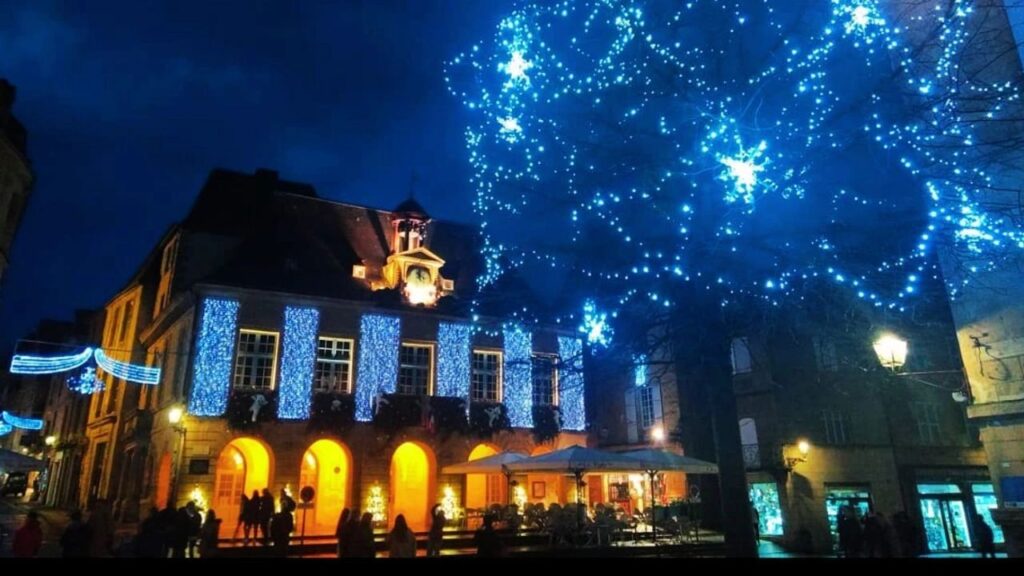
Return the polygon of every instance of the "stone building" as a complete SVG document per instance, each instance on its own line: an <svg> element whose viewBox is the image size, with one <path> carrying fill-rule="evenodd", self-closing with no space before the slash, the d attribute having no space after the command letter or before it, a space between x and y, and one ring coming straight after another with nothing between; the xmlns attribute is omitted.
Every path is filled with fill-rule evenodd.
<svg viewBox="0 0 1024 576"><path fill-rule="evenodd" d="M224 536L234 535L242 496L268 488L276 498L284 490L298 499L301 487L312 486L316 493L306 533L332 533L344 507L372 512L383 525L402 512L414 528L425 529L428 510L437 502L453 509L476 509L510 500L551 502L573 498L574 485L558 476L524 475L511 486L502 475L471 477L442 474L442 467L508 450L531 455L587 441L583 394L582 344L573 332L557 328L525 328L510 321L530 291L515 281L476 291L481 266L474 229L434 219L411 198L392 211L322 200L311 186L284 181L265 169L250 175L216 169L183 221L171 227L123 290L107 302L100 348L125 368L121 376L100 370L107 389L91 398L81 489L83 501L109 500L121 521L136 521L149 509L195 500L219 513ZM133 383L130 370L161 369L157 386Z"/></svg>
<svg viewBox="0 0 1024 576"><path fill-rule="evenodd" d="M24 127L12 113L16 95L16 88L5 79L0 79L0 279L2 279L9 262L13 241L26 207L34 178L27 154L27 133Z"/></svg>

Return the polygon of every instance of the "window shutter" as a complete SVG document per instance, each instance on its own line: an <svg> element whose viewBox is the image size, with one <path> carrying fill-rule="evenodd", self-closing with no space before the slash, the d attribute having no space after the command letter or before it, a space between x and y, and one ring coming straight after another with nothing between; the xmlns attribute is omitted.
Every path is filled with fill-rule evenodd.
<svg viewBox="0 0 1024 576"><path fill-rule="evenodd" d="M661 394L660 390L661 386L656 384L655 386L651 386L654 421L654 425L663 425L664 420L663 416Z"/></svg>
<svg viewBox="0 0 1024 576"><path fill-rule="evenodd" d="M625 392L625 408L627 423L627 438L629 443L638 443L637 417L636 403L635 398L636 394L634 389L630 389Z"/></svg>

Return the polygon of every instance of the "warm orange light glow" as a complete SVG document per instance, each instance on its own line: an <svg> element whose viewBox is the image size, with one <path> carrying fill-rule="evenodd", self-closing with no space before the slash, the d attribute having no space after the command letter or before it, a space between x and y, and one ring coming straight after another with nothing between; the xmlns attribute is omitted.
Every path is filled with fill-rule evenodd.
<svg viewBox="0 0 1024 576"><path fill-rule="evenodd" d="M154 505L161 510L168 506L169 502L170 489L172 469L172 457L170 453L164 453L161 458L158 466L157 477L154 500Z"/></svg>
<svg viewBox="0 0 1024 576"><path fill-rule="evenodd" d="M505 503L502 501L489 499L488 488L490 481L489 475L481 474L468 474L466 477L466 507L476 509L484 508L493 503ZM469 462L498 454L498 450L491 446L486 444L478 444L471 452L468 458ZM492 495L496 498L499 495Z"/></svg>
<svg viewBox="0 0 1024 576"><path fill-rule="evenodd" d="M429 528L428 518L429 510L433 503L432 493L433 489L433 458L424 447L412 442L406 442L397 448L392 459L390 478L390 520L403 513L412 530L422 531Z"/></svg>
<svg viewBox="0 0 1024 576"><path fill-rule="evenodd" d="M272 459L268 449L261 441L251 438L236 438L223 448L217 463L212 506L222 518L237 518L240 512L241 498L243 491L250 496L254 490L260 491L271 486ZM222 522L220 536L225 537L232 536L236 522Z"/></svg>
<svg viewBox="0 0 1024 576"><path fill-rule="evenodd" d="M344 446L332 440L318 440L311 445L304 455L301 468L299 490L306 486L311 486L315 489L314 506L307 514L307 533L320 534L333 534L342 510L347 506L350 492L349 484L351 465L351 456Z"/></svg>

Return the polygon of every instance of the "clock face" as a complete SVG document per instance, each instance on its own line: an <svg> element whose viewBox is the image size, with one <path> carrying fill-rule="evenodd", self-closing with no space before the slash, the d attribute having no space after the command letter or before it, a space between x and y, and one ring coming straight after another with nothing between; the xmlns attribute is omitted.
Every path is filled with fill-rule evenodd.
<svg viewBox="0 0 1024 576"><path fill-rule="evenodd" d="M415 266L417 267L410 267L408 271L407 283L415 285L427 285L431 284L429 271L423 267Z"/></svg>

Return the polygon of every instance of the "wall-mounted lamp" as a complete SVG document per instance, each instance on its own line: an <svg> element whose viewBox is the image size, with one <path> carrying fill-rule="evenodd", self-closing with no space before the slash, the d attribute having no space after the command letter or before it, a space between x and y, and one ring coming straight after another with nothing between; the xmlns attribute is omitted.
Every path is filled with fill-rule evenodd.
<svg viewBox="0 0 1024 576"><path fill-rule="evenodd" d="M50 435L45 438L44 442L46 446L50 446L51 447L55 445L57 440L56 436L52 435Z"/></svg>
<svg viewBox="0 0 1024 576"><path fill-rule="evenodd" d="M799 456L784 456L785 468L788 471L792 471L797 464L806 462L810 449L810 443L804 439L798 441L796 446Z"/></svg>
<svg viewBox="0 0 1024 576"><path fill-rule="evenodd" d="M651 431L651 439L656 443L660 444L664 442L666 437L666 433L662 425L658 425L653 427Z"/></svg>

